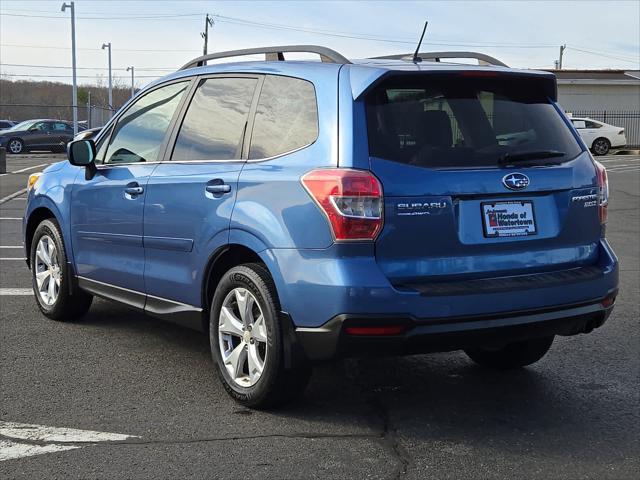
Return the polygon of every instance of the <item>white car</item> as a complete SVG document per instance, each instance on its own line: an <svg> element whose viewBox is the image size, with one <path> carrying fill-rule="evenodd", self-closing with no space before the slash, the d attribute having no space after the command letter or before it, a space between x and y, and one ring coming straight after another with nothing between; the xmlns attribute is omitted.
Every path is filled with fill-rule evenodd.
<svg viewBox="0 0 640 480"><path fill-rule="evenodd" d="M590 148L594 155L606 155L611 148L620 148L626 146L627 142L623 128L615 126L588 118L582 118L572 117L571 120L586 145Z"/></svg>

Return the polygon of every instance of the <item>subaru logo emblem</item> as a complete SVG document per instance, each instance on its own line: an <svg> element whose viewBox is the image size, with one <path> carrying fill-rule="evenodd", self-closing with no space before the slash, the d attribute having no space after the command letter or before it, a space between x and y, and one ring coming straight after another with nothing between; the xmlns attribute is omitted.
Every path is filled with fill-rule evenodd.
<svg viewBox="0 0 640 480"><path fill-rule="evenodd" d="M511 173L503 177L502 181L506 188L513 190L523 190L529 186L530 182L529 178L525 175L521 173Z"/></svg>

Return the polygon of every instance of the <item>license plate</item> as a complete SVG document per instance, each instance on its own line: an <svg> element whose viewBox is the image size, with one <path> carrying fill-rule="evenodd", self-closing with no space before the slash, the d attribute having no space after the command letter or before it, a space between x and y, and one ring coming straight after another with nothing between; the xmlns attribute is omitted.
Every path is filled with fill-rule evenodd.
<svg viewBox="0 0 640 480"><path fill-rule="evenodd" d="M534 235L537 233L532 201L506 201L504 202L486 202L481 204L484 230L485 237L514 237Z"/></svg>

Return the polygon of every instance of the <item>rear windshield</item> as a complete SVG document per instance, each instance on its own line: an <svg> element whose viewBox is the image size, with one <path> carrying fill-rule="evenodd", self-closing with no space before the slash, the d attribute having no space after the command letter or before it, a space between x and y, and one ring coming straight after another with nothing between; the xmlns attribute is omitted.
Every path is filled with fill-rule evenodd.
<svg viewBox="0 0 640 480"><path fill-rule="evenodd" d="M488 77L470 77L458 75L397 76L384 82L366 95L369 149L372 156L414 165L434 168L492 166L507 163L505 159L513 159L521 165L559 163L572 159L581 152L581 148L535 78L506 76Z"/></svg>

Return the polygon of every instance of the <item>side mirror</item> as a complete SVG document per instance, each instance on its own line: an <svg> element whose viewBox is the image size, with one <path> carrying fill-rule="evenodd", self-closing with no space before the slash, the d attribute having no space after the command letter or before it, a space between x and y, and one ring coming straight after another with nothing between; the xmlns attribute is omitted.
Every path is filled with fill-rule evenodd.
<svg viewBox="0 0 640 480"><path fill-rule="evenodd" d="M88 179L92 178L95 174L97 170L95 164L96 150L95 143L91 139L87 140L78 140L70 142L67 146L69 162L73 165L82 167L86 167L85 177Z"/></svg>

